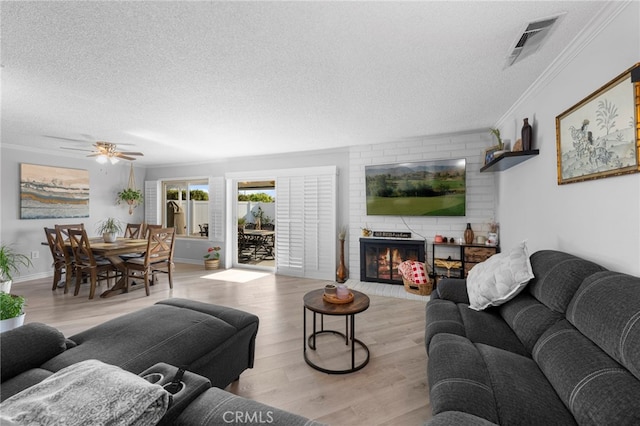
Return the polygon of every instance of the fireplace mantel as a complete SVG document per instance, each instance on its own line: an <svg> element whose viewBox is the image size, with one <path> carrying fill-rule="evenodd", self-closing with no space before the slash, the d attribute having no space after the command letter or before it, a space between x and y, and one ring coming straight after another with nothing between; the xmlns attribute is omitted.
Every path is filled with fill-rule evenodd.
<svg viewBox="0 0 640 426"><path fill-rule="evenodd" d="M378 282L403 285L402 278L398 271L398 265L404 261L409 260L425 261L425 244L424 240L408 239L364 238L360 238L360 281Z"/></svg>

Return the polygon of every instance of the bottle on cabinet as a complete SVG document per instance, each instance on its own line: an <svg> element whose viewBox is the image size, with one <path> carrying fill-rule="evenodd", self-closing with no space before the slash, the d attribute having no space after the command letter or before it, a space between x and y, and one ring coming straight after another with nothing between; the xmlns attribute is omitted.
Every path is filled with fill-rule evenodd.
<svg viewBox="0 0 640 426"><path fill-rule="evenodd" d="M464 239L466 244L472 244L474 240L474 232L471 227L470 223L467 223L466 230L465 228L464 235Z"/></svg>

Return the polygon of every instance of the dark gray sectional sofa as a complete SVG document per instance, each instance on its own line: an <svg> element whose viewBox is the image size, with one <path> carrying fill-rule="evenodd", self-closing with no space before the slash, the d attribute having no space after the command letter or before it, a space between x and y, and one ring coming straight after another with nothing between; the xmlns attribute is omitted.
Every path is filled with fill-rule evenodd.
<svg viewBox="0 0 640 426"><path fill-rule="evenodd" d="M245 369L253 367L256 335L259 321L257 316L235 309L191 300L174 298L161 301L151 306L114 319L67 338L55 328L39 323L29 323L16 329L0 334L1 369L0 400L5 400L53 375L58 371L82 361L93 359L117 366L132 373L145 376L148 372L170 368L176 373L179 367L186 369L184 382L190 385L182 392L173 396L174 403L161 424L200 425L229 424L264 424L264 420L284 425L296 425L317 424L300 416L228 393L221 389L237 379ZM196 389L195 393L188 390L192 382Z"/></svg>
<svg viewBox="0 0 640 426"><path fill-rule="evenodd" d="M469 309L465 280L442 280L427 305L425 343L428 355L428 369L431 405L434 417L428 425L575 425L640 425L640 278L610 271L594 263L563 252L545 250L531 254L530 261L535 278L513 299L500 306L480 311Z"/></svg>

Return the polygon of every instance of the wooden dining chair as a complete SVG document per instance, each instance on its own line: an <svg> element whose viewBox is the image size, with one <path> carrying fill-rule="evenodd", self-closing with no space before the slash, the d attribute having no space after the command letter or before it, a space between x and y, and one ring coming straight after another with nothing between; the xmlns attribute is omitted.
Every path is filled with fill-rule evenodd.
<svg viewBox="0 0 640 426"><path fill-rule="evenodd" d="M172 280L172 274L174 267L173 257L175 238L175 228L158 228L150 225L147 232L147 246L145 256L141 258L130 259L125 262L126 272L126 287L129 288L129 278L140 278L140 273L142 273L145 287L146 295L150 296L150 279L155 281L156 273L168 273L169 287L173 289Z"/></svg>
<svg viewBox="0 0 640 426"><path fill-rule="evenodd" d="M73 271L73 262L72 257L65 246L64 242L55 228L43 227L53 260L54 273L52 291L55 291L64 274L65 278L64 293L68 293L69 288Z"/></svg>
<svg viewBox="0 0 640 426"><path fill-rule="evenodd" d="M105 259L96 259L91 249L90 242L85 230L69 229L68 233L74 257L75 266L76 282L74 296L78 296L83 275L87 274L89 278L90 288L89 299L93 299L95 294L96 286L98 281L106 280L108 289L112 271L117 277L117 270L109 260Z"/></svg>

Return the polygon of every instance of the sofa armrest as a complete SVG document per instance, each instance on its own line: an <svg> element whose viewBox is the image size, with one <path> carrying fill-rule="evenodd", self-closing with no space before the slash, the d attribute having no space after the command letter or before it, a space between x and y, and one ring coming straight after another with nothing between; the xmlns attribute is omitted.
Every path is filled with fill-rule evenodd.
<svg viewBox="0 0 640 426"><path fill-rule="evenodd" d="M0 348L1 378L2 382L33 368L39 367L47 361L66 350L66 340L63 334L57 329L41 323L29 323L22 326L0 334Z"/></svg>
<svg viewBox="0 0 640 426"><path fill-rule="evenodd" d="M466 286L466 279L454 278L444 278L437 282L437 288L438 298L448 300L457 303L464 303L469 304L469 299Z"/></svg>
<svg viewBox="0 0 640 426"><path fill-rule="evenodd" d="M178 426L209 426L230 424L237 425L256 425L272 424L282 426L320 426L321 424L298 415L255 401L241 397L217 388L211 388L202 394L183 411L173 425Z"/></svg>
<svg viewBox="0 0 640 426"><path fill-rule="evenodd" d="M496 424L482 418L467 413L456 411L447 411L449 412L444 412L437 415L427 422L425 426L495 426Z"/></svg>

